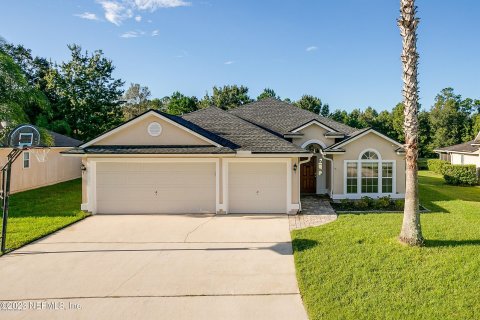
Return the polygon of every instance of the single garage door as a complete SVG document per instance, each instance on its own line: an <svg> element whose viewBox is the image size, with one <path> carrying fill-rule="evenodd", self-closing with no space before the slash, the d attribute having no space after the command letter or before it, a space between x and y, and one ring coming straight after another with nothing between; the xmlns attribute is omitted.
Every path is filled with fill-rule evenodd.
<svg viewBox="0 0 480 320"><path fill-rule="evenodd" d="M158 213L215 213L216 192L215 173L215 163L208 162L202 163L105 163L99 162L97 166L97 213L127 214Z"/></svg>
<svg viewBox="0 0 480 320"><path fill-rule="evenodd" d="M229 213L286 213L286 194L287 190L286 167L286 163L280 163L276 162L268 163L229 163L229 172L228 176L229 184L228 189Z"/></svg>

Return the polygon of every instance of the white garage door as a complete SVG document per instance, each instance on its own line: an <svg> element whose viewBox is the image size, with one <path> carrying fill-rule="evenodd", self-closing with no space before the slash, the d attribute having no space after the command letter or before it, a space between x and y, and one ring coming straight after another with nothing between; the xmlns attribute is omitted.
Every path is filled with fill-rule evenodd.
<svg viewBox="0 0 480 320"><path fill-rule="evenodd" d="M229 202L229 213L286 213L286 194L287 190L286 167L286 163L277 163L229 163L229 172L228 176L229 184L228 188Z"/></svg>
<svg viewBox="0 0 480 320"><path fill-rule="evenodd" d="M97 213L129 214L141 213L215 213L216 192L215 187L215 163L100 163L97 166Z"/></svg>

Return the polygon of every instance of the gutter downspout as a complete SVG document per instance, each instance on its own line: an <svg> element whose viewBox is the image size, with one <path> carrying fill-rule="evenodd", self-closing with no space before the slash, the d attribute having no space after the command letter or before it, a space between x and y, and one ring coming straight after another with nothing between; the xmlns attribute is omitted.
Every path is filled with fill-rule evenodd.
<svg viewBox="0 0 480 320"><path fill-rule="evenodd" d="M334 182L334 179L333 174L334 170L333 159L327 158L325 152L324 154L323 150L320 150L321 154L322 154L323 158L324 159L330 162L331 166L331 186L330 195L333 199Z"/></svg>
<svg viewBox="0 0 480 320"><path fill-rule="evenodd" d="M299 200L299 210L301 213L302 209L301 199L300 188L301 188L300 181L300 174L298 174L299 196L298 194ZM310 161L313 155L314 154L307 156L307 160L299 161L298 164L298 170L301 170L301 165Z"/></svg>

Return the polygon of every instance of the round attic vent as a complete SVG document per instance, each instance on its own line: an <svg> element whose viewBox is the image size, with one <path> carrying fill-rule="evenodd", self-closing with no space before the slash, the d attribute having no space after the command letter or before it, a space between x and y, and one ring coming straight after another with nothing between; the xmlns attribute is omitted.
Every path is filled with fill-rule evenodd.
<svg viewBox="0 0 480 320"><path fill-rule="evenodd" d="M149 135L155 137L160 135L162 131L162 128L160 124L156 122L153 122L148 125L148 131Z"/></svg>

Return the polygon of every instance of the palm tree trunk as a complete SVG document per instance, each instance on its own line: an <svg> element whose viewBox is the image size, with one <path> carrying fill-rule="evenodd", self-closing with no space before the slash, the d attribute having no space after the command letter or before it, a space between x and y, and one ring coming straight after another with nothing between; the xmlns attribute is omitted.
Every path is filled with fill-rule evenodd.
<svg viewBox="0 0 480 320"><path fill-rule="evenodd" d="M402 228L399 239L406 244L416 246L423 245L423 239L420 222L418 186L418 167L417 163L418 155L418 71L418 55L416 45L417 38L416 31L419 20L416 17L416 11L415 0L400 0L400 9L401 15L398 22L403 42L403 49L401 57L403 68L403 91L405 144L406 160L406 186L404 214Z"/></svg>

